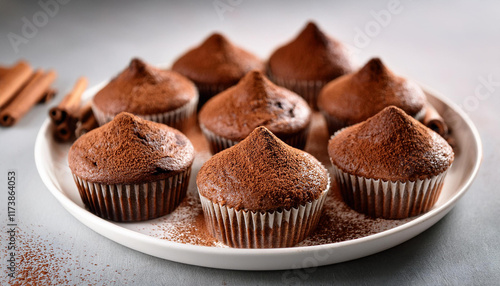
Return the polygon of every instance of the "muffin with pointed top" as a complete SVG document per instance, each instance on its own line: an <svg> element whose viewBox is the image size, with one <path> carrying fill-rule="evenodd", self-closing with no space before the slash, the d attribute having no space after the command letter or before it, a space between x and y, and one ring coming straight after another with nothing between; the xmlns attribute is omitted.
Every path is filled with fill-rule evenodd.
<svg viewBox="0 0 500 286"><path fill-rule="evenodd" d="M428 128L400 109L390 105L374 116L365 121L343 129L337 132L330 140L328 146L328 153L333 166L334 177L338 184L345 202L354 209L371 216L392 219L401 219L421 214L431 209L436 202L441 191L445 177L454 159L454 153L451 147L440 135Z"/></svg>
<svg viewBox="0 0 500 286"><path fill-rule="evenodd" d="M264 126L289 145L301 149L305 147L311 119L311 111L305 100L298 95L282 87L275 85L260 72L255 70L250 72L236 85L213 97L200 109L199 118L200 126L211 147L212 152L215 153L234 145L249 135L256 127Z"/></svg>
<svg viewBox="0 0 500 286"><path fill-rule="evenodd" d="M354 71L354 64L346 47L340 42L321 31L315 23L309 22L306 26L295 39L273 52L268 61L267 66L268 75L272 81L293 91L304 97L311 107L316 108L317 97L322 87L330 81L340 76L350 73Z"/></svg>
<svg viewBox="0 0 500 286"><path fill-rule="evenodd" d="M122 222L149 220L167 214L174 210L185 196L188 186L191 168L194 158L194 149L189 139L178 130L162 124L145 120L124 111L118 115L110 122L85 134L75 141L69 150L68 163L83 202L91 212L103 218Z"/></svg>
<svg viewBox="0 0 500 286"><path fill-rule="evenodd" d="M289 146L275 136L266 127L258 127L246 138L238 144L215 155L204 164L198 173L196 181L206 222L208 229L216 239L232 247L250 248L292 247L306 237L316 228L329 188L329 175L325 167L313 156L303 151Z"/></svg>
<svg viewBox="0 0 500 286"><path fill-rule="evenodd" d="M126 69L121 72L118 76L114 78L96 94L92 101L92 108L98 122L101 125L111 121L116 115L122 112L129 112L147 120L153 121L165 124L178 129L182 129L189 118L195 115L198 98L198 93L196 88L193 83L183 76L174 71L162 70L150 65L139 59L133 58Z"/></svg>
<svg viewBox="0 0 500 286"><path fill-rule="evenodd" d="M173 70L187 77L195 83L200 93L199 108L209 99L213 96L234 85L247 73L252 70L259 70L264 71L264 64L260 59L251 53L233 44L225 37L218 33L214 33L209 37L200 45L188 51L177 59L172 66Z"/></svg>
<svg viewBox="0 0 500 286"><path fill-rule="evenodd" d="M388 106L393 105L400 108L410 115L418 120L422 119L425 114L426 98L425 94L421 88L415 83L408 79L397 75L387 68L379 58L373 58L367 63L361 69L354 73L340 77L330 82L322 89L318 99L318 107L326 119L330 135L340 129L363 121L373 116Z"/></svg>

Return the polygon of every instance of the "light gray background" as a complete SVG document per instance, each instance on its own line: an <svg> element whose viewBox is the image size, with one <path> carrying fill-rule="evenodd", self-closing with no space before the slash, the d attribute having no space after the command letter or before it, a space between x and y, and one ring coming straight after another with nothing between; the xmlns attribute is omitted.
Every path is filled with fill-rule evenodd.
<svg viewBox="0 0 500 286"><path fill-rule="evenodd" d="M23 230L53 240L56 248L78 258L79 265L71 265L68 278L81 284L82 268L98 271L103 283L150 285L167 284L178 285L202 284L229 285L284 283L284 271L260 272L228 271L191 266L159 259L134 251L113 242L88 229L65 211L43 184L36 170L33 154L35 138L49 108L59 102L79 76L86 75L91 86L111 77L124 68L132 57L138 56L152 63L170 63L188 48L198 44L213 31L221 31L237 44L265 58L278 46L294 37L310 18L315 20L323 30L356 48L356 36L375 19L374 13L387 9L389 1L281 1L232 1L235 7L219 16L211 0L191 2L129 1L112 2L74 0L59 6L59 10L27 43L19 45L17 54L7 36L9 32L22 35L23 17L30 19L43 8L35 1L0 1L0 64L9 65L21 58L27 59L34 67L55 68L59 74L55 85L61 92L51 104L36 107L13 128L0 128L0 194L1 226L5 226L6 201L5 186L7 169L18 170L18 214ZM384 252L354 261L312 269L301 273L295 281L305 284L400 285L495 285L500 279L500 250L498 246L500 207L499 179L498 170L500 86L481 87L483 78L500 82L500 26L498 22L500 1L420 1L400 0L400 13L393 14L388 24L373 32L368 43L355 51L361 64L373 56L380 56L393 70L434 88L462 106L479 129L484 145L484 160L478 176L469 191L449 214L429 230L405 243ZM1 231L3 248L5 243L5 232ZM3 257L0 263L3 271L5 264Z"/></svg>

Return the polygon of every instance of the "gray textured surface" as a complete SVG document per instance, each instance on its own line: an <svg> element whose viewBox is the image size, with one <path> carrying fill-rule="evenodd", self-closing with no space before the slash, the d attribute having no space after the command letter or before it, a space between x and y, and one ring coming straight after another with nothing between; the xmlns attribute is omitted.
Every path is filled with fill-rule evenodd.
<svg viewBox="0 0 500 286"><path fill-rule="evenodd" d="M26 58L34 67L53 68L60 73L55 85L61 92L52 104L38 106L14 127L0 130L0 181L1 223L4 228L6 194L4 190L7 170L15 169L19 172L18 213L23 232L34 233L43 240L51 240L56 253L69 256L68 279L74 284L87 280L97 284L174 285L209 284L222 285L269 284L298 282L303 284L390 285L496 285L500 277L500 250L498 246L500 205L498 166L500 141L500 114L500 84L491 87L490 96L480 97L489 90L480 88L482 78L500 82L500 28L497 17L500 7L499 1L417 1L401 0L401 13L393 14L387 26L380 29L358 53L361 63L376 55L380 56L396 71L434 88L462 106L476 124L483 139L484 159L478 176L470 190L447 216L429 230L405 243L381 253L353 261L294 273L226 271L190 266L159 259L128 249L105 238L87 228L66 212L46 188L39 177L34 163L33 152L35 138L49 107L59 100L80 75L86 75L92 86L114 75L127 64L131 57L139 56L152 63L169 63L186 49L198 43L212 31L221 31L236 43L266 58L272 49L293 37L308 19L314 19L322 28L343 41L354 46L358 28L363 30L374 17L370 12L385 9L390 1L369 1L344 3L293 1L274 3L244 1L233 1L238 6L219 17L211 0L195 2L157 2L121 1L117 3L74 0L65 5L26 43L19 46L19 52L15 52L7 37L8 32L21 34L23 16L29 18L42 8L34 1L0 1L0 64L13 64L18 58ZM2 230L2 248L6 245ZM1 258L2 273L6 265Z"/></svg>

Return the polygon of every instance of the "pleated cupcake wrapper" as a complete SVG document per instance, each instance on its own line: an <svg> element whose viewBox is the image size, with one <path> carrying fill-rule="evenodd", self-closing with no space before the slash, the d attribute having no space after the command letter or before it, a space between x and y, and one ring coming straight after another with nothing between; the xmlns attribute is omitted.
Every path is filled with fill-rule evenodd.
<svg viewBox="0 0 500 286"><path fill-rule="evenodd" d="M139 117L151 121L161 123L180 130L184 128L186 123L190 117L196 115L198 100L198 95L192 99L186 104L174 110L162 113L154 114L149 114L145 115L141 114L135 114ZM110 114L103 112L98 108L94 105L92 105L92 109L95 116L100 126L101 126L108 122L112 121L117 114Z"/></svg>
<svg viewBox="0 0 500 286"><path fill-rule="evenodd" d="M93 213L103 218L119 222L123 222L142 221L159 217L167 214L173 211L179 204L186 195L191 168L186 171L162 180L140 184L105 184L89 182L73 174L74 179L79 191L82 200L86 207Z"/></svg>
<svg viewBox="0 0 500 286"><path fill-rule="evenodd" d="M328 188L323 192L318 199L295 208L288 210L269 212L254 212L242 210L237 210L226 206L222 206L200 195L201 202L208 229L216 239L231 247L240 248L272 248L289 247L293 246L304 239L314 230L318 223L329 188L329 183Z"/></svg>
<svg viewBox="0 0 500 286"><path fill-rule="evenodd" d="M375 179L367 178L346 173L332 163L334 177L337 182L342 194L343 199L350 207L359 212L368 215L372 217L390 219L400 219L418 215L429 211L437 201L440 194L447 171L432 177L425 179L421 179L414 181L386 181L379 179Z"/></svg>
<svg viewBox="0 0 500 286"><path fill-rule="evenodd" d="M235 141L224 138L215 134L209 130L202 124L200 122L200 128L205 136L209 143L211 152L214 154L233 146L240 142L239 141ZM281 140L285 142L285 143L293 147L304 150L309 132L309 126L299 133Z"/></svg>
<svg viewBox="0 0 500 286"><path fill-rule="evenodd" d="M317 99L319 94L321 90L329 81L317 80L296 80L284 79L277 77L273 75L269 72L268 74L271 81L296 93L304 98L313 110L318 110L317 103Z"/></svg>

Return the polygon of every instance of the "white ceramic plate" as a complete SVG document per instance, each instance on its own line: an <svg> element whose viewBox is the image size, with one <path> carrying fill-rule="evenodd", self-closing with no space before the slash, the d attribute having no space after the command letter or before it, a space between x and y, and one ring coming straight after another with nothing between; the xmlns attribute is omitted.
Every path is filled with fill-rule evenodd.
<svg viewBox="0 0 500 286"><path fill-rule="evenodd" d="M433 92L427 92L429 100L443 116L453 131L456 147L455 161L447 176L440 198L432 210L404 224L376 234L348 241L319 245L277 249L238 249L200 246L174 242L152 236L140 230L142 226L148 227L148 222L130 224L116 223L102 219L86 210L80 198L67 164L67 154L70 144L60 144L53 141L49 120L45 121L40 130L35 145L35 160L41 178L50 191L68 212L84 224L98 233L118 243L138 251L161 258L183 263L216 268L246 270L271 270L292 269L318 266L348 261L373 254L395 246L419 234L434 224L447 214L466 191L472 182L478 170L482 156L482 149L478 132L468 117L454 104ZM90 89L83 95L87 100L96 93L105 83Z"/></svg>

